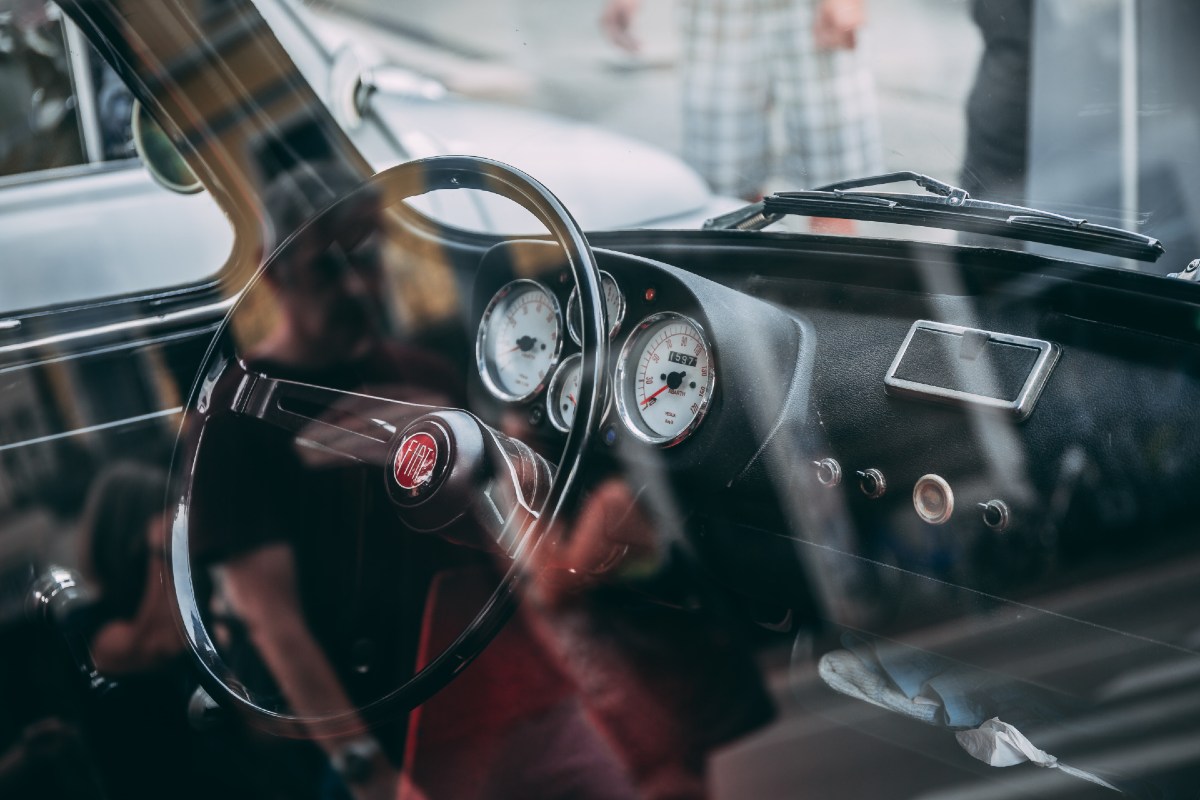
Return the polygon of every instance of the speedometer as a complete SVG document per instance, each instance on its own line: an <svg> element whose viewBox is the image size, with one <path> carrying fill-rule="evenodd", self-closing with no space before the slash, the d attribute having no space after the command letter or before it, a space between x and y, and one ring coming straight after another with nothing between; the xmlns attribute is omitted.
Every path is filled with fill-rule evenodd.
<svg viewBox="0 0 1200 800"><path fill-rule="evenodd" d="M507 284L494 295L484 313L478 330L476 346L477 366L485 385L498 398L513 402L527 399L538 393L558 359L562 345L562 318L559 303L551 292L534 280L520 279Z"/></svg>
<svg viewBox="0 0 1200 800"><path fill-rule="evenodd" d="M689 318L675 312L662 312L646 318L631 333L620 353L616 378L618 412L628 429L638 438L648 443L670 446L679 443L699 425L708 407L715 384L715 365L709 344L700 326Z"/></svg>

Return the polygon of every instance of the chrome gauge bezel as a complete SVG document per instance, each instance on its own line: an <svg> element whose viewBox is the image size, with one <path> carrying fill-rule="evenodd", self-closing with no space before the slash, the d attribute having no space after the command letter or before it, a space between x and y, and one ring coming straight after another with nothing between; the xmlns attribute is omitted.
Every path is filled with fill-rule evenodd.
<svg viewBox="0 0 1200 800"><path fill-rule="evenodd" d="M476 355L477 369L484 385L492 395L503 401L514 403L525 401L536 396L547 384L549 378L545 378L529 392L518 395L503 390L494 375L486 357L490 320L495 311L504 300L524 287L533 287L545 295L555 315L556 334L553 352L546 371L546 376L552 376L556 371L563 345L563 317L560 304L552 289L537 281L523 278L511 281L500 288L492 297L484 311L477 330L476 345Z"/></svg>
<svg viewBox="0 0 1200 800"><path fill-rule="evenodd" d="M616 290L617 305L613 315L613 321L609 326L607 334L610 342L616 337L620 330L623 322L627 304L624 294L616 280L610 273L604 270L599 271L602 295L605 281L609 281ZM575 345L583 346L575 323L579 313L572 310L578 308L578 287L572 289L568 300L566 314L566 323L568 332ZM606 323L608 316L606 299L602 296Z"/></svg>
<svg viewBox="0 0 1200 800"><path fill-rule="evenodd" d="M582 353L575 353L562 360L552 375L548 385L545 400L547 417L554 428L563 433L569 432L571 426L562 419L557 407L558 403L557 395L560 387L573 365L577 363L582 370Z"/></svg>
<svg viewBox="0 0 1200 800"><path fill-rule="evenodd" d="M627 431L641 442L664 448L675 446L689 437L703 421L712 401L717 383L717 359L706 331L695 319L677 312L663 311L648 316L632 329L623 345L618 358L614 382L617 412ZM707 388L704 397L699 401L697 413L680 432L669 436L663 436L652 432L641 422L635 405L631 408L630 403L634 395L634 385L630 382L636 379L637 364L630 362L645 340L645 333L665 321L680 322L691 326L708 354L709 372Z"/></svg>

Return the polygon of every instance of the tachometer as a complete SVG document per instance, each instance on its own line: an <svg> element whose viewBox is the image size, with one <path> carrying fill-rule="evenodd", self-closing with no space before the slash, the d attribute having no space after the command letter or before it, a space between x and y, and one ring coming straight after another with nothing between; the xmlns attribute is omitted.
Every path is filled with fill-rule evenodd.
<svg viewBox="0 0 1200 800"><path fill-rule="evenodd" d="M715 366L710 347L700 326L688 317L672 312L662 312L644 319L630 335L620 353L616 378L618 412L630 432L643 441L666 446L677 444L690 434L702 420L712 396L715 383Z"/></svg>
<svg viewBox="0 0 1200 800"><path fill-rule="evenodd" d="M607 332L610 340L619 332L625 313L626 301L614 277L608 272L602 270L599 272ZM574 342L581 345L580 334L580 314L577 289L574 289L569 297L567 309L567 325L569 334Z"/></svg>
<svg viewBox="0 0 1200 800"><path fill-rule="evenodd" d="M512 402L528 399L538 392L558 359L562 345L562 319L559 303L550 291L534 280L520 279L507 284L494 295L484 313L478 330L476 348L477 365L485 385L498 398Z"/></svg>

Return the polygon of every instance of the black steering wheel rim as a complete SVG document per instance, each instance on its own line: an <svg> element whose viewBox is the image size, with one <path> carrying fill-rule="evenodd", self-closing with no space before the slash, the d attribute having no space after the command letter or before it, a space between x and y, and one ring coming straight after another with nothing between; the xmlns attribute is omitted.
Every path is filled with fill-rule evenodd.
<svg viewBox="0 0 1200 800"><path fill-rule="evenodd" d="M168 572L180 627L205 688L219 704L236 708L258 728L287 736L335 736L357 732L362 726L385 722L418 706L445 686L481 653L515 611L525 571L514 561L477 615L449 646L391 692L364 705L324 716L304 716L282 713L260 705L222 657L204 621L192 573L190 528L195 455L186 444L187 433L215 411L210 406L212 389L230 363L221 346L240 301L227 314L214 337L185 410L173 464L168 501L172 519L167 556ZM534 543L557 521L575 486L581 463L601 419L608 347L598 266L584 233L562 203L541 183L515 168L496 161L470 156L445 156L409 162L379 173L313 216L288 237L255 274L256 282L295 238L319 219L371 191L381 194L384 207L393 208L407 198L438 190L473 189L497 194L519 204L543 223L563 250L567 266L579 291L583 358L578 409L574 425L568 433L559 465L537 516L522 534Z"/></svg>

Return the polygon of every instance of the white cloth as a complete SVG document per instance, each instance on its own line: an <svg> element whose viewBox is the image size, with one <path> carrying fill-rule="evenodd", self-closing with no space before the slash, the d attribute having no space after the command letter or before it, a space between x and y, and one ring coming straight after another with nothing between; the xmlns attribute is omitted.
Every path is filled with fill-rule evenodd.
<svg viewBox="0 0 1200 800"><path fill-rule="evenodd" d="M960 731L955 734L957 741L970 755L993 767L1006 767L1028 762L1042 767L1058 769L1065 773L1120 793L1119 789L1096 775L1064 764L1055 757L1039 749L1015 727L993 717L975 729Z"/></svg>

